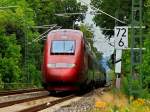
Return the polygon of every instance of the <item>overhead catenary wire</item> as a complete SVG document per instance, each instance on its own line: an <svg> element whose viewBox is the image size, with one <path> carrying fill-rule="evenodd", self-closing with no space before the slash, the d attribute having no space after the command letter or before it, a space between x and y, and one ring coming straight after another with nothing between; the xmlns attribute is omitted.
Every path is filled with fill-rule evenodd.
<svg viewBox="0 0 150 112"><path fill-rule="evenodd" d="M101 14L102 13L91 12L93 11L89 12L85 12L75 13L58 13L53 15L60 16L64 16L67 17L65 16L76 15L84 15L89 14L93 15L97 14Z"/></svg>
<svg viewBox="0 0 150 112"><path fill-rule="evenodd" d="M40 35L35 39L27 44L31 44L32 42L36 42L46 37L45 35L50 31L55 28L58 29L62 28L60 27L62 26L57 26L57 24L52 25L54 26L48 25L44 25L47 26L52 26L50 28Z"/></svg>
<svg viewBox="0 0 150 112"><path fill-rule="evenodd" d="M43 28L44 29L52 27L58 24L53 24L51 25L47 25L35 26L30 27L33 28L38 28L36 29Z"/></svg>
<svg viewBox="0 0 150 112"><path fill-rule="evenodd" d="M117 18L99 9L87 3L82 0L78 0L81 2L89 6L97 11L98 11L112 18L121 23L126 24L125 21L120 20Z"/></svg>
<svg viewBox="0 0 150 112"><path fill-rule="evenodd" d="M53 27L47 30L36 38L30 43L35 42L36 42L44 38L44 35L53 29Z"/></svg>

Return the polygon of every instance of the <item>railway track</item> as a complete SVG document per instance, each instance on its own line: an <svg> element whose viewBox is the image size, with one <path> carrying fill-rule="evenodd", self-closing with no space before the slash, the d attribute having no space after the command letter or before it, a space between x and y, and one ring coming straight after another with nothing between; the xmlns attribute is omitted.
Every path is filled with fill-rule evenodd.
<svg viewBox="0 0 150 112"><path fill-rule="evenodd" d="M27 89L25 90L19 90L15 91L17 90L11 91L1 92L0 95L0 99L3 98L4 98L5 101L0 101L0 111L7 112L16 112L16 109L18 111L17 112L34 112L50 107L54 105L62 102L66 100L70 99L74 97L74 95L70 95L70 92L69 95L64 93L64 95L59 94L58 96L57 94L54 96L49 96L48 92L46 92L46 94L44 89ZM15 98L19 96L28 95L26 94L31 94L29 95L33 97L27 97L22 99L22 96L21 99ZM11 100L6 101L5 98L8 98L11 97ZM37 92L39 92L38 95L40 92L40 96L36 96ZM19 107L24 107L21 109L17 109ZM39 102L35 104L32 103L35 102ZM25 107L23 106L26 105ZM31 102L31 106L30 104Z"/></svg>
<svg viewBox="0 0 150 112"><path fill-rule="evenodd" d="M36 89L38 88L35 88L31 89L24 89L18 90L4 91L0 91L0 96L12 95L25 93L32 92L45 91L43 88L40 88Z"/></svg>
<svg viewBox="0 0 150 112"><path fill-rule="evenodd" d="M45 103L35 106L28 108L17 112L36 112L50 107L57 104L61 103L65 101L73 98L77 96L74 95L69 95L71 96L67 96L56 100Z"/></svg>
<svg viewBox="0 0 150 112"><path fill-rule="evenodd" d="M36 112L50 107L56 104L58 104L62 102L70 99L75 97L75 95L73 95L61 96L61 97L56 95L56 97L47 95L43 96L41 96L37 97L24 99L12 101L0 103L0 111L7 112L17 112L15 111L20 112ZM34 104L32 103L30 102L37 102L37 101L39 102L43 102L39 104L37 105L38 104ZM22 106L23 105L25 105L25 102L27 106L24 107ZM22 109L17 109L18 106L19 108L22 107ZM44 103L42 100L44 99L45 100ZM34 105L28 105L30 104L30 103L33 104ZM51 98L51 100L48 99Z"/></svg>
<svg viewBox="0 0 150 112"><path fill-rule="evenodd" d="M41 99L44 98L48 98L50 96L46 95L44 96L34 97L33 99L33 97L25 99L17 100L11 101L0 103L0 108L9 106L21 103L30 101L35 100Z"/></svg>
<svg viewBox="0 0 150 112"><path fill-rule="evenodd" d="M80 96L71 93L71 94L63 96L59 95L53 96L49 96L47 93L47 95L31 98L29 98L18 100L13 101L5 102L0 103L0 111L7 112L33 112L42 111L46 109L48 109L52 107L57 104L59 105L64 102L67 101L73 101L71 100L77 97L78 97ZM81 97L85 96L89 96L87 95L92 93L93 92L90 92L86 93L82 95L81 96ZM102 91L107 91L107 89L106 88L102 88L98 91L104 92ZM39 103L34 103L37 102Z"/></svg>

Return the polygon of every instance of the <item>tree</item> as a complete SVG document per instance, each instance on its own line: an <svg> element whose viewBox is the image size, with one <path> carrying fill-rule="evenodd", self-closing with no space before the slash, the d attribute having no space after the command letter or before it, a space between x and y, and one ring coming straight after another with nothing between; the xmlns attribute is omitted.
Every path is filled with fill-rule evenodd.
<svg viewBox="0 0 150 112"><path fill-rule="evenodd" d="M95 53L97 60L101 60L102 56L102 55L103 54L98 51L97 50L96 46L95 48L94 45L93 38L94 38L92 30L91 32L89 28L87 27L89 26L82 25L81 24L80 29L84 34L84 36L90 45L91 49L91 51L93 51Z"/></svg>
<svg viewBox="0 0 150 112"><path fill-rule="evenodd" d="M144 40L145 38L144 43L144 47L147 49L142 53L144 53L143 58L142 70L141 68L142 71L143 83L144 88L147 88L150 94L150 66L149 68L150 60L150 45L149 47L150 43L150 38L149 40L150 32L150 27L149 29L150 23L149 25L150 21L150 9L149 4L150 6L150 0L145 0L144 5L144 14L143 19L144 17L144 22L148 27L144 32Z"/></svg>
<svg viewBox="0 0 150 112"><path fill-rule="evenodd" d="M5 0L2 2L0 2L0 5L6 7L7 7L9 3L10 6L18 6L13 8L2 9L0 12L0 18L1 18L0 22L1 30L0 37L1 41L0 45L1 45L0 53L0 57L1 63L0 62L1 67L0 72L2 81L6 84L9 83L26 83L27 77L27 75L25 71L26 70L26 66L29 65L29 62L35 67L34 72L39 71L36 64L31 62L30 60L32 60L35 58L31 56L30 53L35 51L35 49L32 49L32 51L26 51L27 47L27 42L33 40L33 39L37 33L32 31L33 30L29 28L34 25L33 17L34 17L33 9L29 8L27 2L24 0L17 1L11 0ZM26 52L29 55L27 56L26 57ZM39 75L41 74L37 74L35 75ZM9 86L8 84L7 87ZM25 62L26 60L26 64Z"/></svg>
<svg viewBox="0 0 150 112"><path fill-rule="evenodd" d="M98 9L103 11L113 16L114 17L118 18L120 20L125 21L125 18L127 18L129 22L130 18L131 0L102 0L104 1L100 0L91 0L91 5L92 5ZM101 26L99 27L109 29L114 29L114 27L117 23L118 26L125 25L127 25L116 21L112 18L104 14L99 14L101 15L96 15L94 19L95 22L97 26ZM108 36L112 37L110 36L114 35L114 31L112 30L103 30L103 34L107 36Z"/></svg>
<svg viewBox="0 0 150 112"><path fill-rule="evenodd" d="M77 1L75 0L48 0L44 1L38 0L34 1L28 0L27 1L30 5L30 7L32 7L34 11L36 16L35 20L37 24L37 25L54 24L58 24L58 25L63 27L64 28L72 28L72 25L74 21L78 18L81 18L81 20L83 19L83 15L73 15L66 17L62 17L64 16L60 17L59 17L54 14L63 13L70 13L81 12L85 12L87 9L87 7L80 4L82 3L77 3Z"/></svg>
<svg viewBox="0 0 150 112"><path fill-rule="evenodd" d="M0 48L0 75L2 82L7 83L5 85L4 83L4 88L7 89L8 89L12 86L8 86L7 82L8 83L15 82L17 82L18 78L22 72L21 73L20 62L19 64L21 57L20 51L21 49L20 45L17 45L17 41L16 40L15 35L5 36L7 35L0 35L0 42L1 40L0 46L1 50Z"/></svg>

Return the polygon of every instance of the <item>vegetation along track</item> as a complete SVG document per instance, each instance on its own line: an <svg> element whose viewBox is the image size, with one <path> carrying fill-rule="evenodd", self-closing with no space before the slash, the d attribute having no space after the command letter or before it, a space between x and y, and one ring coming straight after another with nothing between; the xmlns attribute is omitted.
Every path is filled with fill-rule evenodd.
<svg viewBox="0 0 150 112"><path fill-rule="evenodd" d="M0 96L12 95L17 94L25 93L32 92L45 91L44 89L40 88L34 88L30 89L26 89L16 90L6 91L2 91L0 92Z"/></svg>

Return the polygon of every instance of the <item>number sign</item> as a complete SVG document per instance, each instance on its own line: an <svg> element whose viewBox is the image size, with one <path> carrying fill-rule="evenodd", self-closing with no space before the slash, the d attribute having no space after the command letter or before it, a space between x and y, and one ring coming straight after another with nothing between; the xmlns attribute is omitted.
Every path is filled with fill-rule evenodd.
<svg viewBox="0 0 150 112"><path fill-rule="evenodd" d="M115 28L115 49L124 49L128 48L128 27L126 26L118 26L116 27Z"/></svg>

